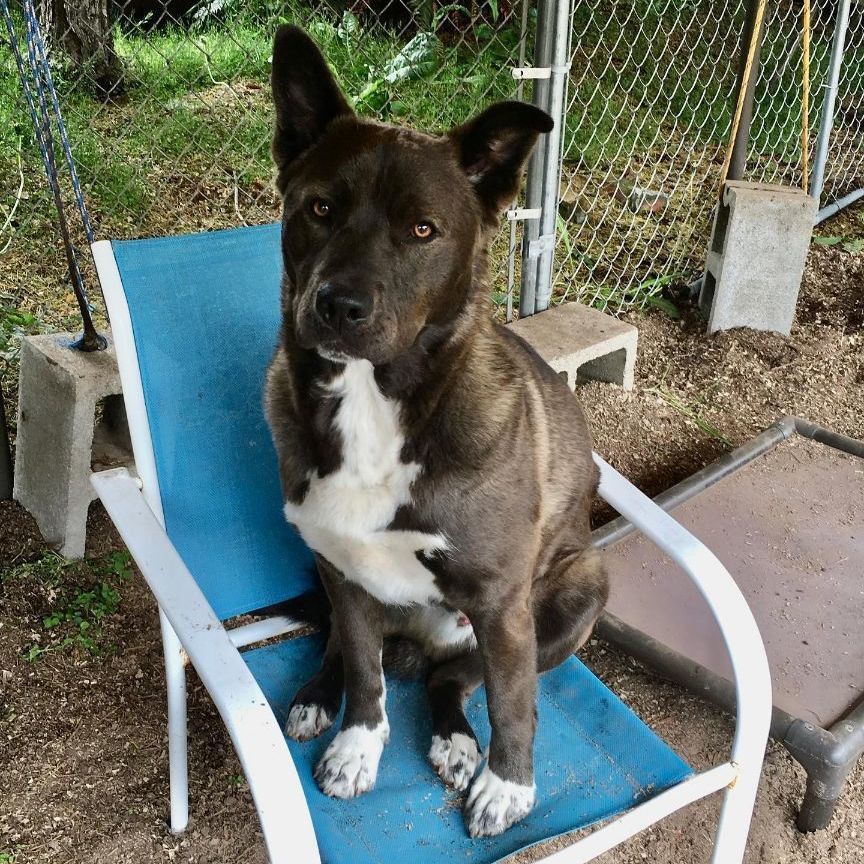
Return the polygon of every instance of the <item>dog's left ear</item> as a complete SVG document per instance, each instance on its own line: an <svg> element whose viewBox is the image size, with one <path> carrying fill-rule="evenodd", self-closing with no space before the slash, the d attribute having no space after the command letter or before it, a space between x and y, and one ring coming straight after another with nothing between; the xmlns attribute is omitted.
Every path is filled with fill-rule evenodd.
<svg viewBox="0 0 864 864"><path fill-rule="evenodd" d="M453 129L449 134L456 146L461 164L485 207L487 219L494 220L515 199L523 168L540 133L550 132L555 123L547 113L527 103L509 101L496 103L468 122Z"/></svg>

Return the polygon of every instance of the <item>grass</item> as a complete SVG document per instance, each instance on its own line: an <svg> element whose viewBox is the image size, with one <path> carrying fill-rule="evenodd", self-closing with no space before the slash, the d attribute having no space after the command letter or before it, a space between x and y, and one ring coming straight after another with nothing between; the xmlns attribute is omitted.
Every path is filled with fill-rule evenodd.
<svg viewBox="0 0 864 864"><path fill-rule="evenodd" d="M735 8L711 29L700 27L700 2L658 2L647 0L615 6L603 0L586 0L577 4L574 11L575 55L571 96L574 108L568 115L568 147L588 168L603 165L619 153L648 154L667 143L670 135L686 130L689 144L725 145L730 129L730 111L740 30L743 25L743 8ZM762 47L762 75L756 92L757 118L750 147L753 153L770 153L775 159L796 159L800 121L800 54L797 42L790 47L790 36L796 33L797 22L785 17L770 20ZM830 34L814 32L811 62L812 81L823 80L829 62ZM811 106L811 124L818 123L818 101Z"/></svg>
<svg viewBox="0 0 864 864"><path fill-rule="evenodd" d="M77 562L68 561L55 554L50 554L35 562L20 565L2 574L3 581L26 580L34 586L33 594L44 597L44 608L41 617L42 632L25 652L25 658L32 663L47 654L69 649L83 650L92 655L100 654L105 648L102 637L102 626L105 619L117 612L121 599L121 589L131 576L131 559L127 552L115 552L101 558L92 558Z"/></svg>
<svg viewBox="0 0 864 864"><path fill-rule="evenodd" d="M126 96L109 106L94 100L58 56L54 69L81 178L101 236L125 237L218 227L275 219L278 203L269 191L271 114L268 86L271 35L281 20L303 24L322 47L342 85L361 113L432 129L447 129L494 99L514 97L515 85L508 68L516 64L520 36L518 14L494 3L482 4L485 20L473 28L435 27L464 7L442 6L430 27L405 32L292 0L285 4L264 0L233 1L221 13L188 26L145 30L126 21L118 31L114 44L126 67ZM559 233L557 294L615 308L650 303L672 279L687 281L701 268L718 158L727 137L741 10L704 27L709 6L697 0L636 0L631 4L586 0L575 5L573 51L565 141L568 177L588 204L585 225L564 225ZM16 200L20 202L16 241L28 245L36 258L57 241L47 229L52 208L10 55L0 56L0 226ZM794 177L800 117L794 36L798 22L787 16L768 27L753 132L754 170L770 179ZM667 211L660 215L634 214L615 200L615 189L623 177L671 193ZM814 30L812 80L821 80L827 62L830 33ZM856 45L847 56L847 68L864 70L864 49ZM19 159L28 182L25 202L17 196ZM810 123L817 125L818 99L814 98ZM530 18L528 45L533 45L534 18ZM500 273L493 298L502 296Z"/></svg>
<svg viewBox="0 0 864 864"><path fill-rule="evenodd" d="M699 429L710 437L723 443L726 447L731 449L733 445L730 439L717 427L702 416L701 411L702 406L708 396L702 397L693 402L688 402L662 384L657 387L647 388L645 392L654 394L683 416L687 418Z"/></svg>
<svg viewBox="0 0 864 864"><path fill-rule="evenodd" d="M512 96L515 86L504 59L517 51L518 31L510 28L480 36L479 44L455 44L452 40L430 39L428 52L398 80L384 80L389 66L405 47L406 39L381 28L346 32L339 19L322 14L309 19L308 11L298 6L276 15L263 6L253 10L245 3L243 15L189 30L173 27L146 34L133 28L120 31L114 44L126 67L127 98L116 105L101 105L78 86L71 71L58 64L56 76L79 171L91 207L115 235L135 233L126 226L143 227L159 209L167 179L179 174L220 184L229 179L242 188L268 183L272 171L269 147L273 119L267 91L272 34L279 20L303 22L321 45L350 98L362 112L440 130L466 118L482 102ZM0 140L0 165L12 160L26 137L24 161L30 178L39 182L40 162L28 129L28 117L17 97L13 66L7 61L0 66ZM231 89L252 82L261 87L251 98L234 98ZM45 229L36 221L25 239L31 242ZM51 212L48 198L41 203L45 213Z"/></svg>
<svg viewBox="0 0 864 864"><path fill-rule="evenodd" d="M556 294L607 308L658 306L671 313L660 294L665 287L686 285L701 273L722 158L728 136L743 4L715 4L710 27L706 27L707 4L685 0L638 0L630 4L612 4L602 0L584 0L574 7L574 58L568 107L564 178L585 219L558 236ZM789 4L774 4L766 29L748 155L747 178L768 182L800 185L800 23L798 14ZM814 27L812 33L810 126L812 147L819 124L821 82L826 78L832 28ZM842 103L860 105L860 83L864 77L864 43L851 39L846 53ZM669 204L659 213L633 213L627 203L627 189L635 185L667 194ZM829 158L829 169L841 156L864 171L864 148L851 142L842 147L835 134L836 149ZM852 32L864 32L864 19L852 23ZM836 177L826 191L836 190Z"/></svg>
<svg viewBox="0 0 864 864"><path fill-rule="evenodd" d="M813 241L815 244L823 246L837 246L846 252L852 254L861 253L864 249L864 238L852 238L834 235L814 237Z"/></svg>
<svg viewBox="0 0 864 864"><path fill-rule="evenodd" d="M39 329L37 319L31 313L4 305L0 297L0 358L8 360L17 355L19 340L20 335L35 332Z"/></svg>

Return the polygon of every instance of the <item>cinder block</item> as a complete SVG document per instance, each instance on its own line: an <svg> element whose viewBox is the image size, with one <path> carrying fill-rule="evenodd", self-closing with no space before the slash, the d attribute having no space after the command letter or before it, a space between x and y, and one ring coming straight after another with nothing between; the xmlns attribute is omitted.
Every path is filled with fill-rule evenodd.
<svg viewBox="0 0 864 864"><path fill-rule="evenodd" d="M599 311L571 301L519 320L507 326L527 341L555 371L566 374L571 390L579 382L588 378L620 384L626 391L633 388L638 335L635 327Z"/></svg>
<svg viewBox="0 0 864 864"><path fill-rule="evenodd" d="M14 496L34 517L44 537L67 558L81 558L85 548L87 510L94 496L89 482L92 466L131 464L131 448L128 443L116 357L110 335L108 348L103 352L83 353L70 348L73 334L50 334L24 338L22 345L20 367L18 429L15 464Z"/></svg>
<svg viewBox="0 0 864 864"><path fill-rule="evenodd" d="M725 187L722 201L717 208L700 299L700 309L708 319L708 333L739 327L773 331L786 335L790 332L818 203L802 189L774 185L729 181Z"/></svg>

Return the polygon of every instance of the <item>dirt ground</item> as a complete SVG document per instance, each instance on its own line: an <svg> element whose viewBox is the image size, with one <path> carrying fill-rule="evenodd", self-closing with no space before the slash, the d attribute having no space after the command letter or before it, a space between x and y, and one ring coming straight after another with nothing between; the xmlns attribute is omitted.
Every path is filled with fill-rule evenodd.
<svg viewBox="0 0 864 864"><path fill-rule="evenodd" d="M42 620L55 607L58 583L44 578L44 569L22 566L43 558L47 551L31 519L16 504L0 501L0 761L3 791L0 803L0 864L112 864L265 862L250 796L228 738L202 687L194 679L190 687L190 771L192 822L184 837L172 837L166 829L167 765L163 676L156 609L138 577L122 583L116 609L103 619L99 653L92 654L75 644L26 659L33 645L51 645ZM631 318L641 331L636 390L628 395L612 385L590 383L579 390L594 430L597 449L649 494L655 494L787 414L797 414L852 436L864 438L864 253L813 245L791 339L738 331L707 337L695 313L676 321L659 314ZM794 816L803 791L804 775L782 748L772 743L768 751L747 858L753 864L859 864L864 861L864 762L853 772L830 828L810 835L796 833ZM698 769L725 757L733 729L729 718L595 639L585 650L586 663L648 723ZM600 859L606 864L695 864L708 861L717 806L712 799L678 814ZM89 555L99 556L122 545L96 505L91 514ZM864 234L864 211L859 208L822 230L822 234ZM69 590L86 577L73 567L62 570L62 590ZM519 862L535 861L549 846L518 855Z"/></svg>

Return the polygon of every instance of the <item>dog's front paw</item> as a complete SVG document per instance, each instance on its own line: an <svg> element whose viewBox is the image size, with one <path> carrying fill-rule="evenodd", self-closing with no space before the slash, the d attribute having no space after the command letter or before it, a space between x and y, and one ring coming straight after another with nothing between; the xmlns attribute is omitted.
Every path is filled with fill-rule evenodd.
<svg viewBox="0 0 864 864"><path fill-rule="evenodd" d="M323 706L312 704L295 704L291 707L285 727L285 734L292 739L299 741L306 741L318 736L329 728L334 720Z"/></svg>
<svg viewBox="0 0 864 864"><path fill-rule="evenodd" d="M472 785L464 811L467 829L472 838L498 835L527 815L533 807L536 799L536 787L514 783L503 779L490 770L488 763Z"/></svg>
<svg viewBox="0 0 864 864"><path fill-rule="evenodd" d="M349 798L357 796L374 788L380 758L389 733L389 729L386 720L373 729L362 726L354 726L340 731L329 745L315 770L315 778L321 790L330 797Z"/></svg>
<svg viewBox="0 0 864 864"><path fill-rule="evenodd" d="M428 756L441 779L448 785L460 791L466 790L479 764L480 755L476 740L471 736L461 733L454 733L446 739L434 734Z"/></svg>

